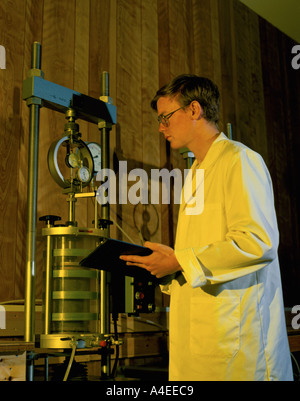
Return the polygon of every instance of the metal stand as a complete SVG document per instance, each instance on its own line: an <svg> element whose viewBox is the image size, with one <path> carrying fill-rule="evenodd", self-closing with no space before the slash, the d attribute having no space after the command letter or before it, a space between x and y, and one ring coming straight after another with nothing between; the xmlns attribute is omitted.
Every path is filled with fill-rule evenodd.
<svg viewBox="0 0 300 401"><path fill-rule="evenodd" d="M195 157L193 153L187 148L181 148L180 151L180 153L182 156L186 161L186 167L187 169L191 168L192 165L194 161Z"/></svg>
<svg viewBox="0 0 300 401"><path fill-rule="evenodd" d="M28 195L27 218L26 264L25 297L25 342L35 343L35 287L36 265L36 231L37 209L38 173L39 120L39 113L41 106L63 113L71 109L75 111L77 118L96 124L101 132L103 168L109 168L109 136L111 128L116 122L116 109L109 96L108 73L102 73L102 87L100 99L95 99L80 93L45 80L41 67L41 45L37 42L33 42L31 68L23 84L23 98L26 102L30 110L28 169ZM106 272L101 272L101 334L106 334L110 331L109 308L109 278ZM27 363L27 380L32 381L33 377L34 359L32 355L28 354ZM109 205L102 205L102 214L104 221L109 222ZM107 375L110 369L109 358L104 358L104 363L102 367L103 375ZM49 333L49 316L46 316L45 331ZM50 250L52 238L50 234L47 239ZM73 210L74 202L70 198L70 210ZM51 252L47 256L50 267ZM45 298L49 305L49 296L48 292ZM107 355L111 354L108 348ZM95 218L95 228L97 223Z"/></svg>

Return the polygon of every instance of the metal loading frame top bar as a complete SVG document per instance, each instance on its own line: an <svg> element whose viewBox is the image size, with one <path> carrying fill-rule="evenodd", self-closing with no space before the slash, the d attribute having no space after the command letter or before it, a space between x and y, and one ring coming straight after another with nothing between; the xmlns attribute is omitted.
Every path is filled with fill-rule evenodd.
<svg viewBox="0 0 300 401"><path fill-rule="evenodd" d="M115 105L88 96L46 80L39 76L31 76L24 80L23 85L23 101L32 98L32 97L41 99L43 102L42 106L52 109L59 112L65 113L67 109L72 108L76 111L76 117L89 122L97 124L102 121L112 124L116 124L117 120L117 113Z"/></svg>

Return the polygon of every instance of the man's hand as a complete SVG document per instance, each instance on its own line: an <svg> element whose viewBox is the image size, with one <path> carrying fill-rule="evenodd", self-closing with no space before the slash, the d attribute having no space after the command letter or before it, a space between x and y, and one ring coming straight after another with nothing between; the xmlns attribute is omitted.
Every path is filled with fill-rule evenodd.
<svg viewBox="0 0 300 401"><path fill-rule="evenodd" d="M161 278L165 276L182 270L176 258L174 250L170 247L157 243L145 242L144 246L152 250L152 254L148 256L126 255L119 256L121 257L119 258L127 262L126 265L132 265L140 267L148 270L151 274L156 276L157 278Z"/></svg>

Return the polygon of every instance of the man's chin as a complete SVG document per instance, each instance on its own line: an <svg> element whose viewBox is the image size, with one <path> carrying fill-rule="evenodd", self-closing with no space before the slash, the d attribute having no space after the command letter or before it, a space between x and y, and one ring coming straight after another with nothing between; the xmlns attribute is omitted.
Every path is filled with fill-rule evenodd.
<svg viewBox="0 0 300 401"><path fill-rule="evenodd" d="M184 146L181 146L177 143L173 141L169 141L170 145L171 148L175 150L182 148Z"/></svg>

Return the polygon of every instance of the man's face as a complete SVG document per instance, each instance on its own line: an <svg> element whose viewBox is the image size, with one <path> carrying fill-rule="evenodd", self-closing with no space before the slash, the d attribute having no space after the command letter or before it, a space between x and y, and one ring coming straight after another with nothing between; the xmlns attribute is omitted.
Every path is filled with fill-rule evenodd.
<svg viewBox="0 0 300 401"><path fill-rule="evenodd" d="M190 139L189 130L191 122L187 108L185 109L181 109L177 111L172 115L168 121L168 125L166 128L161 122L159 125L159 130L165 137L169 141L172 148L174 149L178 149L183 147L187 147ZM179 103L176 99L168 97L160 97L157 102L157 107L158 115L166 115L181 107Z"/></svg>

